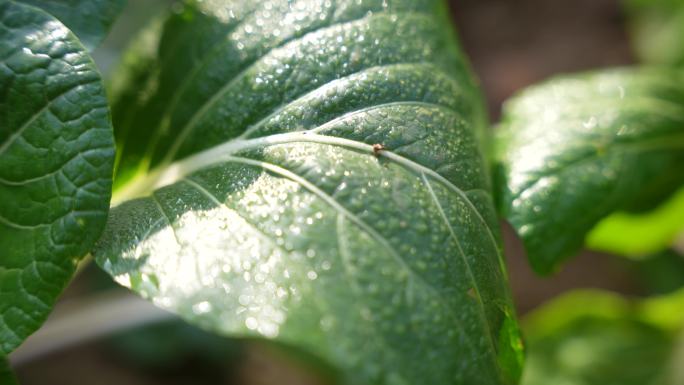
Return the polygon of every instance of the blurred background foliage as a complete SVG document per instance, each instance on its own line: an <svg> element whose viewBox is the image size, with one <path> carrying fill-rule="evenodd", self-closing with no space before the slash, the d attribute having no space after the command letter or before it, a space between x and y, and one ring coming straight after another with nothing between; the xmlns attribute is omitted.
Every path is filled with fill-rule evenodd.
<svg viewBox="0 0 684 385"><path fill-rule="evenodd" d="M505 250L518 311L522 317L528 353L523 385L684 385L684 236L684 189L655 210L643 213L619 213L603 221L588 238L588 245L597 251L586 251L551 278L539 278L530 271L520 243L508 227L504 227ZM497 122L503 101L520 89L554 74L641 63L674 66L684 65L684 0L451 0L452 16L484 89L493 122ZM22 384L82 385L89 384L169 385L192 384L329 384L332 372L286 349L258 342L220 338L171 318L164 321L130 329L99 339L73 344L64 349L33 352L14 365ZM93 55L112 88L116 88L115 67L132 36L157 15L173 5L172 0L135 0L130 2L104 44ZM93 265L87 265L65 294L53 318L78 316L59 309L77 309L98 293L112 293L123 297L131 295Z"/></svg>

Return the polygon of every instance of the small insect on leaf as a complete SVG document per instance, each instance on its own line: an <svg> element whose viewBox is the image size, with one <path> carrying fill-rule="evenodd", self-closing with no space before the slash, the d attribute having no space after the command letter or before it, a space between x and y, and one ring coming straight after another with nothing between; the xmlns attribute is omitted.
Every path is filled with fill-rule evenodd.
<svg viewBox="0 0 684 385"><path fill-rule="evenodd" d="M384 145L377 143L372 145L373 153L376 157L380 155L378 154L382 151L387 149L386 148Z"/></svg>

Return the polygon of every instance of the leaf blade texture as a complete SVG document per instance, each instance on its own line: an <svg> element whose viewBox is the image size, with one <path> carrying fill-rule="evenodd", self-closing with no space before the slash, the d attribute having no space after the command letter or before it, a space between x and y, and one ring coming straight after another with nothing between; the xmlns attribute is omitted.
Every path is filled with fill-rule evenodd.
<svg viewBox="0 0 684 385"><path fill-rule="evenodd" d="M681 129L684 118L684 80L680 71L663 69L619 69L557 78L527 90L507 104L498 145L498 178L500 207L502 214L514 227L525 244L531 264L538 273L547 274L558 268L560 263L578 250L584 242L586 236L600 220L615 212L643 212L654 208L678 189L684 182L680 169L684 161L684 136Z"/></svg>
<svg viewBox="0 0 684 385"><path fill-rule="evenodd" d="M57 18L71 30L79 39L86 48L91 51L97 47L106 36L110 28L126 4L126 0L62 0L58 1L50 0L19 0L18 2L34 6L41 9Z"/></svg>
<svg viewBox="0 0 684 385"><path fill-rule="evenodd" d="M4 0L0 5L0 27L2 66L0 73L0 213L0 352L9 353L42 324L59 294L70 279L77 261L89 251L105 224L111 192L111 177L114 153L112 132L106 98L99 74L83 46L60 22L38 9Z"/></svg>
<svg viewBox="0 0 684 385"><path fill-rule="evenodd" d="M268 337L311 353L343 371L343 383L396 384L515 383L520 372L521 348L499 249L499 238L486 171L478 139L483 110L479 94L445 18L443 3L431 1L355 2L282 1L264 5L248 2L205 8L206 3L180 11L165 23L157 59L161 68L132 78L152 80L137 100L128 91L114 119L120 145L117 175L124 180L104 236L94 251L99 264L125 286L193 323L224 335ZM192 45L194 52L166 68L164 64ZM150 62L144 51L137 63Z"/></svg>

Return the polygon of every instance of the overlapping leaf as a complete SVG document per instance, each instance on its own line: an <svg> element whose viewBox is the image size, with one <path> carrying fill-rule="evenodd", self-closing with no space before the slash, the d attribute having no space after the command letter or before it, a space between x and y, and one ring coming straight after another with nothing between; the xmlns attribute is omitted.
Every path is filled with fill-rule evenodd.
<svg viewBox="0 0 684 385"><path fill-rule="evenodd" d="M665 296L642 301L629 301L612 294L594 291L584 291L568 294L535 311L526 318L525 325L529 353L522 385L537 385L553 383L570 383L580 385L681 385L681 355L678 351L679 334L684 327L684 319L680 310L684 304L684 296L682 291Z"/></svg>
<svg viewBox="0 0 684 385"><path fill-rule="evenodd" d="M37 7L49 13L58 19L70 29L80 40L87 49L91 51L104 39L111 26L124 7L126 0L16 0L17 2L26 4Z"/></svg>
<svg viewBox="0 0 684 385"><path fill-rule="evenodd" d="M589 231L603 218L616 211L644 211L658 205L684 183L684 175L681 171L684 164L684 75L681 71L661 69L623 69L559 78L527 90L506 105L499 146L499 188L502 214L509 220L524 242L532 265L538 272L547 273L557 268L558 263L579 249ZM673 235L670 226L663 226L664 231L670 231L670 242Z"/></svg>
<svg viewBox="0 0 684 385"><path fill-rule="evenodd" d="M312 354L343 371L342 383L403 384L515 384L521 366L521 346L498 246L497 225L476 132L483 121L481 101L446 19L443 4L435 1L314 1L204 2L189 6L166 21L156 60L138 60L159 65L134 77L139 94L120 89L125 98L115 117L119 154L117 174L122 185L105 234L95 250L97 261L121 283L189 321L225 335L269 337Z"/></svg>
<svg viewBox="0 0 684 385"><path fill-rule="evenodd" d="M78 259L87 253L104 227L111 193L111 179L114 151L107 103L99 75L85 49L64 25L39 9L9 1L0 1L0 352L9 353L42 324L57 297L71 277Z"/></svg>
<svg viewBox="0 0 684 385"><path fill-rule="evenodd" d="M684 66L684 0L626 0L624 1L632 38L637 56L642 62L650 64L676 66Z"/></svg>
<svg viewBox="0 0 684 385"><path fill-rule="evenodd" d="M3 355L0 355L0 384L7 385L14 385L17 383L15 378L10 368L8 363Z"/></svg>

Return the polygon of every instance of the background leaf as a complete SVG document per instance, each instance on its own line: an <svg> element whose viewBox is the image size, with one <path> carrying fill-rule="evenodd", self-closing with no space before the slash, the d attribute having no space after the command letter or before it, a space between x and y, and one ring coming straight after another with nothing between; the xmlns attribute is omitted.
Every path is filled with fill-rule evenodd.
<svg viewBox="0 0 684 385"><path fill-rule="evenodd" d="M405 384L514 384L520 373L522 349L499 249L497 223L477 135L483 121L481 99L447 22L444 4L434 1L354 1L244 2L226 6L224 2L204 2L178 11L165 23L159 46L158 65L149 72L134 105L115 109L124 115L115 117L120 151L117 176L126 181L117 194L122 204L113 210L107 230L94 251L99 264L125 286L191 322L224 335L266 337L320 358L343 372L342 383Z"/></svg>
<svg viewBox="0 0 684 385"><path fill-rule="evenodd" d="M4 65L0 69L0 247L2 254L0 261L0 352L9 353L42 324L57 297L71 277L78 259L87 253L104 227L111 193L111 178L114 149L106 97L97 70L83 47L70 31L54 18L35 8L7 1L0 1L0 59Z"/></svg>
<svg viewBox="0 0 684 385"><path fill-rule="evenodd" d="M557 78L529 89L506 104L499 143L499 186L501 211L517 231L525 244L531 264L537 272L548 273L557 268L558 263L579 249L589 231L602 219L615 211L646 211L656 206L681 186L684 180L681 168L684 163L684 74L676 70L654 69L621 69ZM659 231L672 232L666 220Z"/></svg>
<svg viewBox="0 0 684 385"><path fill-rule="evenodd" d="M640 213L621 212L613 214L602 220L592 229L586 240L587 246L593 249L631 257L638 259L643 259L668 247L673 245L678 237L684 235L684 190L680 190L654 210Z"/></svg>
<svg viewBox="0 0 684 385"><path fill-rule="evenodd" d="M626 300L614 294L595 291L579 291L562 296L527 316L524 323L529 349L528 358L522 385L550 384L601 385L626 385L630 384L649 385L676 385L682 382L677 368L681 367L681 357L678 352L678 336L684 325L681 309L684 304L684 292L680 291L670 295L639 302Z"/></svg>
<svg viewBox="0 0 684 385"><path fill-rule="evenodd" d="M6 359L3 355L0 355L0 383L4 385L16 385L17 383L15 378L12 372Z"/></svg>
<svg viewBox="0 0 684 385"><path fill-rule="evenodd" d="M126 4L126 0L16 0L18 2L34 6L40 8L54 16L67 26L80 40L86 48L90 51L97 47L104 38L117 17Z"/></svg>
<svg viewBox="0 0 684 385"><path fill-rule="evenodd" d="M684 65L684 0L626 0L625 5L630 25L631 36L634 42L635 50L640 61L651 64L679 66Z"/></svg>

